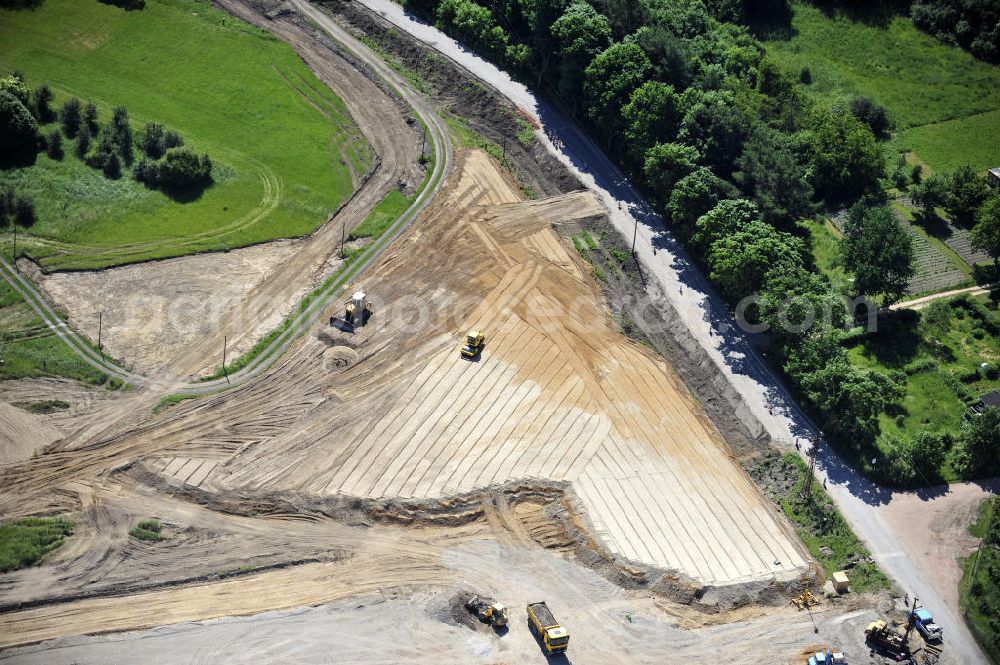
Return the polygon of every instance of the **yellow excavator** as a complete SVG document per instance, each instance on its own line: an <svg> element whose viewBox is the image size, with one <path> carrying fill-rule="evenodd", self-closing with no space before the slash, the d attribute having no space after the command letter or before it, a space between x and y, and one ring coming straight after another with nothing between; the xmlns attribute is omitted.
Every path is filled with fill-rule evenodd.
<svg viewBox="0 0 1000 665"><path fill-rule="evenodd" d="M466 344L461 347L460 351L462 357L469 358L474 358L480 354L485 344L485 336L480 330L470 330L466 339Z"/></svg>

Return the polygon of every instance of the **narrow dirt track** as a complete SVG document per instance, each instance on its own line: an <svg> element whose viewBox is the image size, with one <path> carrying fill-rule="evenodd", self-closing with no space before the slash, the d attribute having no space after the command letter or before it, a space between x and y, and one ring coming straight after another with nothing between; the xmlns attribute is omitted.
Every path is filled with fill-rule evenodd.
<svg viewBox="0 0 1000 665"><path fill-rule="evenodd" d="M237 16L272 32L295 49L318 78L343 100L356 124L371 144L380 161L380 166L340 211L316 232L278 269L271 272L254 290L251 302L262 307L276 307L284 305L301 284L316 280L316 273L338 246L343 226L352 230L383 197L401 182L419 183L424 177L418 162L420 155L420 137L405 120L400 104L338 53L323 44L296 22L287 17L265 18L247 3L236 0L216 0L216 4ZM216 364L208 359L218 354L223 336L236 340L249 331L242 324L248 314L238 309L229 309L213 331L188 348L168 365L172 372L183 376L197 373Z"/></svg>

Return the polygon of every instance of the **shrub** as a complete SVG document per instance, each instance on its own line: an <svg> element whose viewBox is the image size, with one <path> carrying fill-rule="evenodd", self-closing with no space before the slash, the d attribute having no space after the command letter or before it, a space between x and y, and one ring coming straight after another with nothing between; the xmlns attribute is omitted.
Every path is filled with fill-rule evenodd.
<svg viewBox="0 0 1000 665"><path fill-rule="evenodd" d="M133 168L132 175L133 179L144 184L149 187L155 186L158 181L159 170L155 162L144 156L137 162Z"/></svg>
<svg viewBox="0 0 1000 665"><path fill-rule="evenodd" d="M53 128L48 134L46 138L47 153L50 158L57 160L61 159L64 155L62 143L62 134L58 128Z"/></svg>
<svg viewBox="0 0 1000 665"><path fill-rule="evenodd" d="M131 536L144 541L153 542L157 542L163 539L161 534L162 526L158 520L152 519L148 519L138 522L129 532Z"/></svg>
<svg viewBox="0 0 1000 665"><path fill-rule="evenodd" d="M802 84L808 85L812 83L812 77L810 69L807 67L803 67L800 72L799 79Z"/></svg>
<svg viewBox="0 0 1000 665"><path fill-rule="evenodd" d="M164 147L167 151L172 148L183 146L184 144L183 138L177 132L167 130L164 135Z"/></svg>
<svg viewBox="0 0 1000 665"><path fill-rule="evenodd" d="M81 124L81 103L78 98L72 97L63 104L60 114L60 118L64 134L68 137L72 138L76 136Z"/></svg>
<svg viewBox="0 0 1000 665"><path fill-rule="evenodd" d="M85 125L80 128L75 144L75 154L81 159L85 158L90 148L91 140L91 134L89 128Z"/></svg>
<svg viewBox="0 0 1000 665"><path fill-rule="evenodd" d="M119 155L127 164L131 164L132 160L133 144L133 136L129 121L128 113L126 108L122 106L118 106L114 109L111 127L113 140Z"/></svg>
<svg viewBox="0 0 1000 665"><path fill-rule="evenodd" d="M99 115L96 105L93 101L88 101L84 111L84 120L87 127L92 135L98 133L99 129L98 122Z"/></svg>
<svg viewBox="0 0 1000 665"><path fill-rule="evenodd" d="M166 187L181 189L207 184L211 179L212 162L206 154L199 156L191 150L184 148L176 148L168 151L165 158L159 163L159 182Z"/></svg>
<svg viewBox="0 0 1000 665"><path fill-rule="evenodd" d="M144 129L142 142L140 146L144 153L150 158L154 160L161 158L166 151L164 131L163 126L157 123L147 123Z"/></svg>
<svg viewBox="0 0 1000 665"><path fill-rule="evenodd" d="M102 171L107 178L112 179L119 179L122 173L121 168L121 161L116 152L112 152L107 155L103 162Z"/></svg>
<svg viewBox="0 0 1000 665"><path fill-rule="evenodd" d="M850 104L850 109L853 115L863 122L868 125L872 132L876 137L883 138L887 136L892 124L885 108L877 104L872 100L866 97L860 97L852 100Z"/></svg>
<svg viewBox="0 0 1000 665"><path fill-rule="evenodd" d="M51 107L51 103L54 96L48 85L43 84L35 90L33 98L33 106L37 120L42 123L47 123L52 121L55 115Z"/></svg>
<svg viewBox="0 0 1000 665"><path fill-rule="evenodd" d="M27 108L31 107L30 91L24 80L23 76L19 71L15 71L9 76L0 80L0 91L7 92L16 98Z"/></svg>
<svg viewBox="0 0 1000 665"><path fill-rule="evenodd" d="M14 219L15 223L23 227L27 228L33 225L36 220L36 215L34 203L32 199L25 195L17 195L14 200L13 209Z"/></svg>
<svg viewBox="0 0 1000 665"><path fill-rule="evenodd" d="M922 168L920 164L914 164L911 168L910 173L910 177L912 182L916 184L920 183L922 179Z"/></svg>

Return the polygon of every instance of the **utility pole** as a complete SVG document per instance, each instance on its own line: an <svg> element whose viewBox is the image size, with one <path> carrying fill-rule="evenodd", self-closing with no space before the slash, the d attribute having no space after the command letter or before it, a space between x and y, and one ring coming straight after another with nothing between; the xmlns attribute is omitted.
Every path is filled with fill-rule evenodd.
<svg viewBox="0 0 1000 665"><path fill-rule="evenodd" d="M17 270L16 257L16 252L17 230L17 226L15 223L14 228L14 239L13 244L12 261L14 265L15 270Z"/></svg>
<svg viewBox="0 0 1000 665"><path fill-rule="evenodd" d="M906 645L909 641L910 634L914 626L913 615L918 603L918 598L914 595L912 606L909 610L909 614L907 618L907 627L904 639Z"/></svg>
<svg viewBox="0 0 1000 665"><path fill-rule="evenodd" d="M222 367L227 383L231 385L226 368L227 339L224 335L224 345L223 356Z"/></svg>
<svg viewBox="0 0 1000 665"><path fill-rule="evenodd" d="M632 244L632 252L634 258L635 256L635 249L637 234L638 219L636 217L635 222Z"/></svg>
<svg viewBox="0 0 1000 665"><path fill-rule="evenodd" d="M426 161L424 153L425 153L426 135L426 126L424 126L422 132L422 137L421 152L420 161L422 164Z"/></svg>
<svg viewBox="0 0 1000 665"><path fill-rule="evenodd" d="M502 142L502 163L506 166L506 148L507 136L508 135L504 134Z"/></svg>
<svg viewBox="0 0 1000 665"><path fill-rule="evenodd" d="M105 359L103 354L102 337L102 317L103 313L99 311L99 326L98 345L100 353L101 353L102 361Z"/></svg>
<svg viewBox="0 0 1000 665"><path fill-rule="evenodd" d="M341 245L340 256L342 259L345 258L344 250L346 231L346 220L342 220L342 240Z"/></svg>

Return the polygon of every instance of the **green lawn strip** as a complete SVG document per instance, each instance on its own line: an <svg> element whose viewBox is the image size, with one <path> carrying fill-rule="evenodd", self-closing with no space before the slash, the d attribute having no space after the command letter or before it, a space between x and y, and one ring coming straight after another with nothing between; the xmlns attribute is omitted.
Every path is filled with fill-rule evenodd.
<svg viewBox="0 0 1000 665"><path fill-rule="evenodd" d="M152 519L147 519L140 522L133 526L129 533L133 537L143 541L156 542L164 539L161 534L162 526L158 520Z"/></svg>
<svg viewBox="0 0 1000 665"><path fill-rule="evenodd" d="M4 362L0 365L0 380L43 376L72 378L93 385L106 385L110 388L121 388L121 382L85 362L61 339L40 318L6 280L0 279L0 354Z"/></svg>
<svg viewBox="0 0 1000 665"><path fill-rule="evenodd" d="M354 240L364 238L378 237L401 215L412 205L416 195L408 197L398 190L392 190L377 204L363 221L349 233L348 240Z"/></svg>
<svg viewBox="0 0 1000 665"><path fill-rule="evenodd" d="M757 461L748 471L765 493L780 507L792 524L797 534L812 555L821 565L827 577L840 570L846 570L850 580L851 590L857 593L872 592L892 588L888 578L881 572L876 564L868 562L870 553L853 532L818 481L810 478L808 465L796 453L787 453L780 456L776 454L766 456ZM812 480L811 499L802 498L808 477Z"/></svg>
<svg viewBox="0 0 1000 665"><path fill-rule="evenodd" d="M153 414L158 414L183 401L196 398L205 397L205 395L195 394L175 393L162 397L153 409Z"/></svg>
<svg viewBox="0 0 1000 665"><path fill-rule="evenodd" d="M125 255L127 261L243 246L276 238L310 234L353 191L350 164L359 175L371 164L371 152L340 101L317 80L290 46L200 0L150 0L143 11L128 12L91 0L48 0L32 11L0 10L0 70L23 69L31 86L47 83L55 90L57 105L70 94L97 102L104 123L115 105L127 106L137 137L145 121L157 121L182 134L190 148L210 154L217 165L215 184L194 200L180 203L127 179L110 182L78 161L69 141L61 163L41 155L34 166L4 171L3 178L17 182L35 199L40 219L30 233L61 242L109 248L125 244L148 245ZM70 250L26 244L29 253L49 268L93 268L119 264L115 254L83 247L75 254ZM264 201L265 186L270 189L270 200Z"/></svg>
<svg viewBox="0 0 1000 665"><path fill-rule="evenodd" d="M48 553L62 545L65 537L73 533L73 524L62 517L45 518L31 517L0 524L0 574L33 565Z"/></svg>
<svg viewBox="0 0 1000 665"><path fill-rule="evenodd" d="M971 534L984 540L977 552L962 561L963 576L959 586L960 600L964 618L975 638L994 664L1000 664L1000 498L992 497L981 504L976 521L969 530Z"/></svg>

